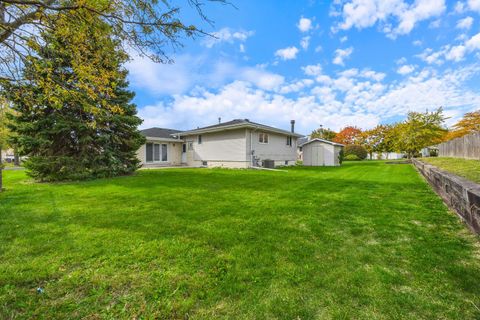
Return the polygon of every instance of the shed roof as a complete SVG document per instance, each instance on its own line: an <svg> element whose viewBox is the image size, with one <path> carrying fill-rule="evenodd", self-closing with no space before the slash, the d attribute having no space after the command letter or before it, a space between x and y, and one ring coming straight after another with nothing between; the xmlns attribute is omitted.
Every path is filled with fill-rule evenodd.
<svg viewBox="0 0 480 320"><path fill-rule="evenodd" d="M310 140L298 146L303 146L309 144L313 142L320 142L336 146L344 147L344 145L342 144L336 143L328 140L317 138Z"/></svg>

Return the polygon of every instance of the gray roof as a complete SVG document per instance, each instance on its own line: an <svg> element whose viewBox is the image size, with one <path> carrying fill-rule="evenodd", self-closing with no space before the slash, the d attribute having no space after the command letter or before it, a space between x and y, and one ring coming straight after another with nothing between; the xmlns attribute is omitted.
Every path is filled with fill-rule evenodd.
<svg viewBox="0 0 480 320"><path fill-rule="evenodd" d="M345 145L337 143L327 140L318 138L314 138L314 139L307 141L302 144L299 143L298 146L300 147L305 145L316 141L332 145L337 146L345 147L343 146Z"/></svg>
<svg viewBox="0 0 480 320"><path fill-rule="evenodd" d="M307 136L303 137L302 137L297 140L297 145L300 146L308 141L309 137Z"/></svg>
<svg viewBox="0 0 480 320"><path fill-rule="evenodd" d="M145 129L140 131L140 133L146 137L162 138L171 139L172 137L171 135L176 133L183 132L178 130L172 129L154 127L152 128Z"/></svg>
<svg viewBox="0 0 480 320"><path fill-rule="evenodd" d="M230 129L246 126L244 127L257 127L261 128L265 130L269 130L277 132L280 132L284 134L291 134L295 136L302 136L296 133L292 133L289 131L273 127L265 125L251 121L248 119L236 119L226 122L224 122L209 126L199 128L182 132L184 134L194 134L203 132L223 130L221 129L225 127L225 130Z"/></svg>

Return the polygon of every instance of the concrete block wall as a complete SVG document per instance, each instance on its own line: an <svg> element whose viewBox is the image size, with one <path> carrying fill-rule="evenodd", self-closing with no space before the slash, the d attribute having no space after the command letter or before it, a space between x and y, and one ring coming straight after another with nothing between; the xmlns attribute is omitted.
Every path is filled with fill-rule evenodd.
<svg viewBox="0 0 480 320"><path fill-rule="evenodd" d="M431 185L433 189L444 201L448 207L456 212L459 216L469 227L475 233L480 234L480 185L439 169L439 168L415 159L412 162L420 173L424 176L427 182Z"/></svg>

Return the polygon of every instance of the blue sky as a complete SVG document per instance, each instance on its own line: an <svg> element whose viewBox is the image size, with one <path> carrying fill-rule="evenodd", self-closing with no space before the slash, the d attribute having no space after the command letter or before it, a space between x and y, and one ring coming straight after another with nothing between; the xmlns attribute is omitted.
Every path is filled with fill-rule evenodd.
<svg viewBox="0 0 480 320"><path fill-rule="evenodd" d="M232 0L236 7L210 4L205 7L205 13L215 22L213 26L199 20L192 10L186 8L180 16L188 23L199 23L204 30L216 35L216 38L204 37L184 41L184 47L168 53L176 62L170 65L156 64L146 58L136 56L128 63L130 86L137 95L135 99L144 128L153 126L188 129L216 123L219 116L224 122L236 118L243 118L287 129L291 118L297 120L297 131L307 134L320 125L337 130L350 124L366 129L381 123L388 123L404 119L408 112L430 110L443 106L450 125L459 119L463 114L480 108L479 60L480 54L480 0L451 1L435 0L352 0L342 1Z"/></svg>

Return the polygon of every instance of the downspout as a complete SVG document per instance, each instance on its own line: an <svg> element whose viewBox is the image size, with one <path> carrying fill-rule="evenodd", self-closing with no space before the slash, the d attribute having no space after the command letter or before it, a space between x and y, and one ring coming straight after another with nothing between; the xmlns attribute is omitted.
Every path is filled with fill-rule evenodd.
<svg viewBox="0 0 480 320"><path fill-rule="evenodd" d="M251 167L255 167L254 164L254 156L253 151L254 153L253 146L253 137L252 133L257 131L258 130L258 126L254 126L255 129L253 130L254 131L250 130L250 155Z"/></svg>

